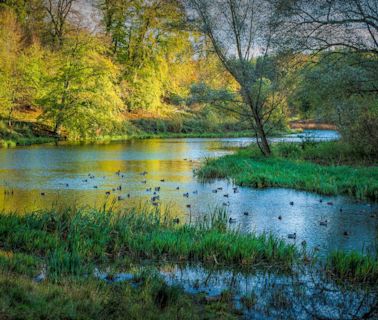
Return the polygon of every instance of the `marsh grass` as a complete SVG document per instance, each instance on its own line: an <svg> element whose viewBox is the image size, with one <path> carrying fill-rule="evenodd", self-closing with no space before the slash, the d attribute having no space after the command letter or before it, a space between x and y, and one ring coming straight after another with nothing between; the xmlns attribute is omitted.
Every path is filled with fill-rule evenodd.
<svg viewBox="0 0 378 320"><path fill-rule="evenodd" d="M59 211L46 211L27 214L22 216L15 214L0 214L0 241L3 252L13 252L9 257L4 253L0 259L3 269L23 272L26 265L34 268L42 264L47 265L49 276L53 278L64 276L80 276L93 269L96 265L113 263L121 258L128 257L140 259L152 259L201 262L206 264L231 265L248 268L258 263L278 264L283 268L290 269L298 254L294 246L286 243L281 239L268 234L244 234L226 229L225 213L216 213L195 225L175 225L170 217L157 211L139 211L132 209L122 212L101 211L92 209L81 210L75 209L67 209ZM17 261L26 261L18 266Z"/></svg>
<svg viewBox="0 0 378 320"><path fill-rule="evenodd" d="M313 162L319 159L324 152L332 148L332 143L327 143L325 148L323 143L312 145L310 151L302 151L300 146L292 144L279 144L274 146L272 157L266 158L261 156L255 147L240 149L237 153L212 160L206 161L203 167L197 173L200 178L204 180L222 178L231 178L238 185L258 188L273 187L285 187L331 195L346 194L361 199L378 200L378 170L377 166L364 167L340 165L323 165ZM327 163L335 163L331 160L326 160ZM329 158L334 159L330 154Z"/></svg>
<svg viewBox="0 0 378 320"><path fill-rule="evenodd" d="M352 282L367 283L377 284L378 280L378 257L370 255L364 255L360 253L356 252L350 252L350 253L339 251L337 251L330 254L327 260L326 267L327 272L335 278L343 281L347 280Z"/></svg>
<svg viewBox="0 0 378 320"><path fill-rule="evenodd" d="M180 287L166 285L163 280L153 274L147 274L137 287L124 283L115 283L110 285L105 282L93 279L87 279L82 281L66 279L62 279L59 283L46 282L42 284L36 283L24 276L18 276L8 273L0 272L0 319L7 319L189 319L236 319L234 309L229 305L220 301L206 302L201 295L195 296L185 294Z"/></svg>

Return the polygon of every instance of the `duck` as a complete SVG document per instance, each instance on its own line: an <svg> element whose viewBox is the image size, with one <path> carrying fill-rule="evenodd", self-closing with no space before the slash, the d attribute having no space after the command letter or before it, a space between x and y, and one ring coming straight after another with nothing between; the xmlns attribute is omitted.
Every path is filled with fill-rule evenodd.
<svg viewBox="0 0 378 320"><path fill-rule="evenodd" d="M159 187L155 187L154 190L157 192L159 192L161 188L160 185Z"/></svg>
<svg viewBox="0 0 378 320"><path fill-rule="evenodd" d="M98 186L96 185L92 187L95 189L98 189Z"/></svg>
<svg viewBox="0 0 378 320"><path fill-rule="evenodd" d="M230 217L229 219L229 223L235 223L237 220L234 218Z"/></svg>
<svg viewBox="0 0 378 320"><path fill-rule="evenodd" d="M230 204L229 200L228 202L223 202L223 204L221 205L225 206L229 206Z"/></svg>
<svg viewBox="0 0 378 320"><path fill-rule="evenodd" d="M40 194L41 196L45 196L45 192L41 192Z"/></svg>
<svg viewBox="0 0 378 320"><path fill-rule="evenodd" d="M177 185L176 190L179 190L181 188L178 186Z"/></svg>
<svg viewBox="0 0 378 320"><path fill-rule="evenodd" d="M282 220L282 216L280 214L278 217L279 220Z"/></svg>
<svg viewBox="0 0 378 320"><path fill-rule="evenodd" d="M288 234L288 238L291 239L296 239L296 233L295 232L291 234Z"/></svg>
<svg viewBox="0 0 378 320"><path fill-rule="evenodd" d="M328 222L326 218L325 220L320 220L319 224L321 225L319 226L327 226Z"/></svg>
<svg viewBox="0 0 378 320"><path fill-rule="evenodd" d="M194 193L192 194L198 194L198 191L196 190L192 192Z"/></svg>
<svg viewBox="0 0 378 320"><path fill-rule="evenodd" d="M118 191L121 191L122 190L122 186L120 184L117 188Z"/></svg>
<svg viewBox="0 0 378 320"><path fill-rule="evenodd" d="M229 197L229 194L224 194L223 196L227 198Z"/></svg>
<svg viewBox="0 0 378 320"><path fill-rule="evenodd" d="M290 205L293 206L294 204L293 200L292 202L291 200Z"/></svg>
<svg viewBox="0 0 378 320"><path fill-rule="evenodd" d="M236 193L238 192L238 188L237 187L233 187L233 192Z"/></svg>
<svg viewBox="0 0 378 320"><path fill-rule="evenodd" d="M174 218L172 221L173 223L178 224L180 223L180 219L178 218Z"/></svg>
<svg viewBox="0 0 378 320"><path fill-rule="evenodd" d="M155 196L151 198L151 201L154 202L161 199L160 198L159 196Z"/></svg>
<svg viewBox="0 0 378 320"><path fill-rule="evenodd" d="M151 192L152 189L151 188L147 188L146 191L147 192Z"/></svg>
<svg viewBox="0 0 378 320"><path fill-rule="evenodd" d="M44 281L46 278L47 277L46 266L43 266L41 272L41 273L34 277L34 281L39 283L40 282Z"/></svg>
<svg viewBox="0 0 378 320"><path fill-rule="evenodd" d="M218 187L217 190L223 190L223 188L222 187Z"/></svg>
<svg viewBox="0 0 378 320"><path fill-rule="evenodd" d="M246 216L250 215L249 214L249 212L245 211L243 214Z"/></svg>
<svg viewBox="0 0 378 320"><path fill-rule="evenodd" d="M333 204L333 202L327 202L327 205L332 206Z"/></svg>
<svg viewBox="0 0 378 320"><path fill-rule="evenodd" d="M344 236L348 236L349 235L348 231L344 231L343 234Z"/></svg>
<svg viewBox="0 0 378 320"><path fill-rule="evenodd" d="M165 182L165 179L161 179L160 182Z"/></svg>
<svg viewBox="0 0 378 320"><path fill-rule="evenodd" d="M112 193L110 191L106 191L105 195L106 194L108 196Z"/></svg>
<svg viewBox="0 0 378 320"><path fill-rule="evenodd" d="M192 207L190 206L192 205L188 204L185 206L190 209Z"/></svg>
<svg viewBox="0 0 378 320"><path fill-rule="evenodd" d="M184 193L183 196L188 198L189 197L189 193L187 192L188 193Z"/></svg>
<svg viewBox="0 0 378 320"><path fill-rule="evenodd" d="M219 190L215 189L211 191L214 193L217 193L218 191Z"/></svg>

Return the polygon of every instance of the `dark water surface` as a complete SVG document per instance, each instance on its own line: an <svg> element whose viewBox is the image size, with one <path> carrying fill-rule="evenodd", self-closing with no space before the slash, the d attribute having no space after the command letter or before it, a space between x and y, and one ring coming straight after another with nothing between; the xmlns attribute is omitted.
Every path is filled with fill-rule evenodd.
<svg viewBox="0 0 378 320"><path fill-rule="evenodd" d="M49 208L54 205L101 206L106 202L109 206L114 202L114 207L131 206L149 203L155 187L162 187L159 193L161 205L170 207L183 220L189 220L189 215L194 220L218 206L227 208L230 216L237 220L231 227L245 231L270 232L286 238L288 233L297 232L297 244L305 240L310 248L318 248L321 253L333 249L369 251L375 247L378 229L378 205L358 202L351 198L342 196L326 197L311 193L285 189L272 188L260 190L241 188L234 194L232 183L223 180L204 184L197 181L192 173L206 157L217 157L231 152L228 147L246 145L254 141L250 138L227 138L225 139L162 139L138 140L98 145L47 145L10 149L0 149L0 210L22 212ZM304 134L319 140L338 139L338 134L333 131L312 131ZM276 140L299 142L303 140L303 135L290 135ZM323 219L328 219L328 226L320 226L319 222ZM211 192L216 188L223 188L216 193ZM189 191L189 198L182 195ZM145 171L149 172L145 175L141 175ZM121 190L113 190L120 186ZM151 187L153 191L145 191ZM281 214L282 220L277 219ZM345 230L349 236L344 235ZM228 198L223 196L229 194Z"/></svg>

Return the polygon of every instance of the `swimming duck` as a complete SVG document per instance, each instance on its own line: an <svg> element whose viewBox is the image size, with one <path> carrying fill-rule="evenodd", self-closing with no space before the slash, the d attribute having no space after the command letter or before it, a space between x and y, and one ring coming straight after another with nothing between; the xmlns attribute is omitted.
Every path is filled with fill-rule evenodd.
<svg viewBox="0 0 378 320"><path fill-rule="evenodd" d="M328 222L327 220L322 220L319 222L320 226L327 226Z"/></svg>
<svg viewBox="0 0 378 320"><path fill-rule="evenodd" d="M291 233L293 234L288 234L288 238L291 239L296 239L296 233Z"/></svg>

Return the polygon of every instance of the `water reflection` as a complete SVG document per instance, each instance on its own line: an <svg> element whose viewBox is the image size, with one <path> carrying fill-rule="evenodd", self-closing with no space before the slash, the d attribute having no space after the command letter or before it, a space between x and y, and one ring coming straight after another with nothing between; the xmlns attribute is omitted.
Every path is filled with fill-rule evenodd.
<svg viewBox="0 0 378 320"><path fill-rule="evenodd" d="M354 286L340 285L325 278L323 274L313 269L298 269L288 274L276 269L268 270L263 268L244 273L239 270L209 269L200 265L180 264L164 264L147 267L151 271L157 271L167 284L180 286L185 292L195 295L202 294L206 301L230 301L243 314L246 319L334 319L351 319L370 318L374 317L373 311L376 310L378 293L374 287L366 286ZM118 282L126 282L136 287L140 281L136 275L145 269L137 264L126 272L106 272L96 269L94 276L109 283Z"/></svg>
<svg viewBox="0 0 378 320"><path fill-rule="evenodd" d="M364 251L374 249L378 226L378 205L359 203L347 197L322 197L316 194L285 189L271 189L257 190L241 187L236 194L232 184L223 180L205 184L199 183L193 176L193 170L197 168L201 159L219 156L230 152L227 147L251 143L254 139L246 138L234 138L230 139L195 139L139 140L101 145L67 145L55 146L47 145L4 150L0 149L0 210L23 212L60 205L93 206L101 208L106 201L110 206L114 201L118 207L139 205L150 201L155 187L160 187L161 206L169 206L183 222L191 212L193 221L218 206L226 208L230 216L236 221L231 227L240 229L244 232L256 231L261 232L271 232L286 238L288 233L296 232L297 236L296 243L300 243L305 240L310 248L317 248L321 253L331 249L341 248L347 250L355 249ZM310 131L310 135L319 140L335 139L339 136L333 131ZM304 138L299 135L291 135L273 140L300 141ZM328 219L327 226L319 226L320 219ZM216 188L223 188L216 193L211 192ZM144 177L140 174L145 171L149 172ZM182 196L188 192L189 197ZM330 201L334 205L326 205Z"/></svg>

